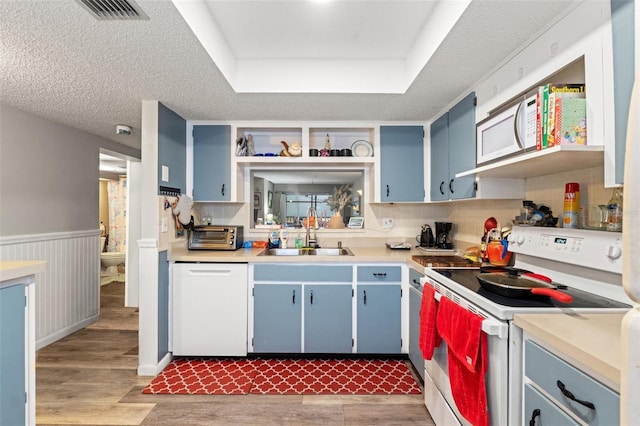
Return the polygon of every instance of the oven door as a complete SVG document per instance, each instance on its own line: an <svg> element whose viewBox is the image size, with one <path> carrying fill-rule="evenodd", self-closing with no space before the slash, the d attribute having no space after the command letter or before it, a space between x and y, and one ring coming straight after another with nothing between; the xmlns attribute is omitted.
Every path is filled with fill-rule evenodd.
<svg viewBox="0 0 640 426"><path fill-rule="evenodd" d="M509 368L508 364L509 358L509 327L507 321L501 321L480 310L464 299L454 296L448 291L447 296L460 305L484 317L482 328L483 332L487 334L488 348L488 368L486 380L486 389L489 412L490 425L508 425L509 395L508 385ZM442 342L435 350L431 360L425 360L424 392L425 404L436 425L469 425L470 423L463 418L459 412L453 399L449 379L446 342ZM431 285L432 279L427 277L422 279L424 285ZM436 290L436 299L444 295Z"/></svg>

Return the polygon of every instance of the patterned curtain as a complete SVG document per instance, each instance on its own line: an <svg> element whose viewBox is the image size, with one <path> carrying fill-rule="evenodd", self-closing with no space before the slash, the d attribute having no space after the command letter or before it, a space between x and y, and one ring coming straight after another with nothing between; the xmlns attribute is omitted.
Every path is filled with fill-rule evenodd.
<svg viewBox="0 0 640 426"><path fill-rule="evenodd" d="M127 181L126 176L121 176L119 181L109 181L108 186L109 214L109 231L108 229L109 238L107 252L125 252L126 244L126 189Z"/></svg>

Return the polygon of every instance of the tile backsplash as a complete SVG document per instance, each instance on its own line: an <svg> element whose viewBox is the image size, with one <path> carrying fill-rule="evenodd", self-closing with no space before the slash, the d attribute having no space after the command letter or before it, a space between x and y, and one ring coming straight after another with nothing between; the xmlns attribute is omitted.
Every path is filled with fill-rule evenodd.
<svg viewBox="0 0 640 426"><path fill-rule="evenodd" d="M434 221L447 221L453 223L453 237L458 248L465 248L471 245L479 245L483 230L484 221L493 215L501 224L509 224L518 214L523 200L470 200L457 202L425 203L367 204L365 210L365 230L322 230L318 237L327 241L346 240L353 246L362 246L374 241L404 241L413 243L423 224L427 223L434 227ZM527 179L525 187L526 198L536 203L548 206L556 217L562 217L564 191L566 182L576 182L580 183L581 205L606 203L612 195L612 189L604 187L603 167L595 167L586 169ZM249 230L250 203L217 204L195 203L193 213L196 223L200 223L203 216L213 217L213 224L245 225L245 240L266 239L267 230ZM393 218L394 224L392 229L382 229L382 218Z"/></svg>

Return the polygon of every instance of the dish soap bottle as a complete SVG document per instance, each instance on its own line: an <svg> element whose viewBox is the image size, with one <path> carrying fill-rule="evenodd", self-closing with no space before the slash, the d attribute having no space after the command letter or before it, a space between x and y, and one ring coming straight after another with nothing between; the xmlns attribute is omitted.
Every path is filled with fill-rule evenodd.
<svg viewBox="0 0 640 426"><path fill-rule="evenodd" d="M606 227L607 231L622 232L622 227L623 189L624 188L620 187L615 188L612 196L607 205L607 223Z"/></svg>
<svg viewBox="0 0 640 426"><path fill-rule="evenodd" d="M278 233L277 231L272 231L269 236L269 247L267 248L279 248L280 243Z"/></svg>

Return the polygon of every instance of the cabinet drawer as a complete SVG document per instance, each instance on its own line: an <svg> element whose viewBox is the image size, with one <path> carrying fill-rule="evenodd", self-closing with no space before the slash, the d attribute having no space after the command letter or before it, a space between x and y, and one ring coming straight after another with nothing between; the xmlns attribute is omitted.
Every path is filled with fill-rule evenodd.
<svg viewBox="0 0 640 426"><path fill-rule="evenodd" d="M254 267L254 281L300 282L346 282L351 283L353 278L352 265L347 265L343 266L339 265L335 266L300 264L256 264Z"/></svg>
<svg viewBox="0 0 640 426"><path fill-rule="evenodd" d="M525 384L524 407L524 418L522 424L564 426L578 426L579 424L557 406L545 397L529 384ZM534 413L535 409L540 411ZM528 423L533 420L533 423Z"/></svg>
<svg viewBox="0 0 640 426"><path fill-rule="evenodd" d="M568 410L576 415L591 425L604 425L619 424L619 395L576 368L531 341L525 340L525 375ZM592 403L596 409L591 409L584 405L570 399L563 394L559 386L560 381L564 385L566 390L572 393L576 399Z"/></svg>
<svg viewBox="0 0 640 426"><path fill-rule="evenodd" d="M357 276L358 282L401 282L401 266L358 266L357 271Z"/></svg>
<svg viewBox="0 0 640 426"><path fill-rule="evenodd" d="M414 288L420 292L422 292L422 286L420 282L420 279L425 276L424 275L415 270L411 268L409 270L409 285Z"/></svg>

